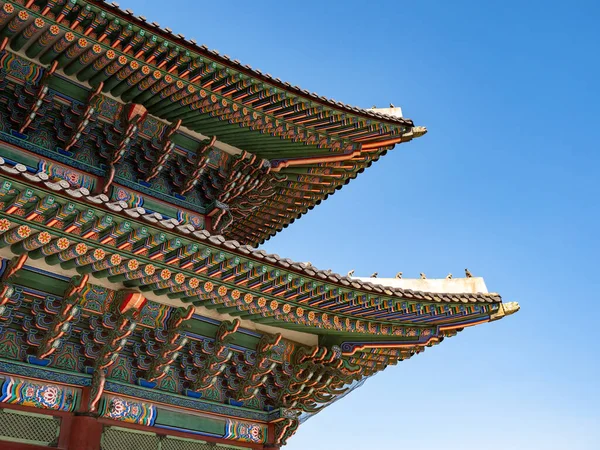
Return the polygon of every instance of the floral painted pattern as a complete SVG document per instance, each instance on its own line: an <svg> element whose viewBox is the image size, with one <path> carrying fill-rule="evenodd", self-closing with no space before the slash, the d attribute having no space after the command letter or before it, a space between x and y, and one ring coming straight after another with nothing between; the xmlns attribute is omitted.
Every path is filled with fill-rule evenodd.
<svg viewBox="0 0 600 450"><path fill-rule="evenodd" d="M152 426L156 418L156 406L140 402L136 402L115 396L105 398L101 413L102 417L110 419L116 420L148 426Z"/></svg>
<svg viewBox="0 0 600 450"><path fill-rule="evenodd" d="M79 396L78 390L70 387L50 384L42 384L29 380L11 377L1 379L2 383L0 394L0 403L6 403L45 409L64 411L71 411L75 410Z"/></svg>
<svg viewBox="0 0 600 450"><path fill-rule="evenodd" d="M259 424L228 419L227 418L224 438L236 440L244 442L258 443L262 443L266 442L267 434L267 426Z"/></svg>

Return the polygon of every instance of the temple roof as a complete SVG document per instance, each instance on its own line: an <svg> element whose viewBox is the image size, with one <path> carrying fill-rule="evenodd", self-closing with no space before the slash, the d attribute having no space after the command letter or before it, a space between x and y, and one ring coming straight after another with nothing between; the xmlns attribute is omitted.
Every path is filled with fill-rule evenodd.
<svg viewBox="0 0 600 450"><path fill-rule="evenodd" d="M12 254L28 256L31 268L46 273L58 271L63 278L76 274L93 276L98 286L115 290L134 289L153 301L174 308L192 305L196 314L226 322L237 319L257 325L254 329L269 339L273 332L303 345L314 346L308 353L335 359L352 373L367 376L415 355L468 327L500 319L517 311L520 307L515 303L503 303L499 295L478 287L479 280L467 280L462 286L472 285L469 292L435 292L434 280L394 282L383 279L360 280L317 269L310 264L292 261L239 243L149 211L141 207L130 207L124 202L111 200L103 194L93 195L85 188L73 186L65 180L53 181L43 172L28 171L25 166L0 159L0 257L7 258ZM207 312L214 311L219 316L209 316ZM459 286L460 279L451 283Z"/></svg>
<svg viewBox="0 0 600 450"><path fill-rule="evenodd" d="M115 5L95 0L19 0L0 5L0 262L0 339L9 339L13 346L0 345L0 371L16 375L26 365L30 377L92 388L87 412L109 407L113 393L143 399L166 408L221 415L258 422L279 446L295 431L301 413L314 414L373 374L409 358L471 326L498 320L517 311L519 307L488 291L482 278L411 280L344 276L255 248L342 187L395 146L423 135L427 131L402 116L400 107L360 109L309 92L212 51Z"/></svg>
<svg viewBox="0 0 600 450"><path fill-rule="evenodd" d="M211 251L198 259L198 263L212 255L220 257L214 263L218 267L208 279L213 281L231 280L235 271L237 267L245 266L247 271L252 266L262 265L260 272L255 275L259 280L257 294L268 298L272 290L279 293L273 298L303 305L302 309L338 314L342 317L355 317L380 326L393 325L396 317L404 317L408 302L423 304L453 304L458 307L465 304L481 305L485 304L498 305L502 300L499 295L482 290L465 287L464 292L438 292L430 287L435 280L413 281L409 288L409 280L388 281L376 278L364 279L351 278L336 274L331 271L318 269L311 264L293 261L220 236L211 234L204 230L195 232L189 225L181 225L175 219L159 220L155 214L147 213L142 207L130 208L123 202L114 202L102 195L92 195L84 188L72 188L67 181L53 182L44 173L30 174L23 165L13 166L0 158L0 172L43 189L47 192L29 192L30 202L42 201L50 195L56 203L56 195L61 195L98 209L98 213L119 213L129 217L128 228L133 230L145 223L147 229L162 230L169 234L161 239L168 242L169 236L177 239L173 251L195 246L187 259L170 259L164 266L184 271L186 260L203 252L198 243ZM307 331L311 328L289 322L290 306L287 312L263 322ZM478 283L478 279L464 281L458 280L443 280L447 284L462 285ZM16 183L4 188L19 197L19 188ZM168 251L151 260L158 268ZM115 216L109 229L119 227L119 219ZM242 282L239 286L241 296L246 288ZM475 313L486 312L477 306ZM328 326L323 326L322 332L327 332ZM90 246L95 239L87 239Z"/></svg>
<svg viewBox="0 0 600 450"><path fill-rule="evenodd" d="M230 210L235 218L232 225L221 234L253 246L259 244L283 229L349 182L397 144L423 135L426 131L393 110L361 109L320 96L284 82L204 47L108 3L95 1L60 2L39 1L4 3L2 21L11 24L7 36L11 50L56 72L53 89L67 89L61 93L83 102L96 89L123 102L140 104L169 127L187 132L225 152L236 154L248 152L258 159L257 173L265 172L265 192L258 194L261 202L243 210L232 204ZM181 149L177 145L172 151L195 152L196 148ZM66 77L80 88L71 87L59 77ZM133 135L131 146L138 152ZM70 151L77 154L79 143Z"/></svg>

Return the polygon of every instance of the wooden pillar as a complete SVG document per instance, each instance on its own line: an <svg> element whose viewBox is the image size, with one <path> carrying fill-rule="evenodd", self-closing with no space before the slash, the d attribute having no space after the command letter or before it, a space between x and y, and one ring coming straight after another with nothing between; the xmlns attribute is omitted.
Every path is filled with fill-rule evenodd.
<svg viewBox="0 0 600 450"><path fill-rule="evenodd" d="M77 415L72 418L71 428L68 445L68 450L100 450L101 439L103 426L96 417L84 415Z"/></svg>
<svg viewBox="0 0 600 450"><path fill-rule="evenodd" d="M276 445L275 440L275 425L272 423L268 423L267 426L267 434L268 438L266 443L264 445L263 450L280 450L280 447Z"/></svg>
<svg viewBox="0 0 600 450"><path fill-rule="evenodd" d="M58 449L68 449L68 445L70 437L71 431L71 427L74 417L72 413L61 418L60 434L58 440Z"/></svg>

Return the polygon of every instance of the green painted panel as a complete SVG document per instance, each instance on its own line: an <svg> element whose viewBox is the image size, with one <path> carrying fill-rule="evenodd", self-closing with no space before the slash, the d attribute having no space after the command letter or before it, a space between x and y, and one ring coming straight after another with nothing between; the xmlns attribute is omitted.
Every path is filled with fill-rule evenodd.
<svg viewBox="0 0 600 450"><path fill-rule="evenodd" d="M200 144L195 140L181 133L177 133L172 137L172 141L177 145L193 152L199 148Z"/></svg>
<svg viewBox="0 0 600 450"><path fill-rule="evenodd" d="M38 167L40 157L24 151L10 147L4 143L0 143L0 154L3 158L10 159L18 163L20 163L29 167Z"/></svg>
<svg viewBox="0 0 600 450"><path fill-rule="evenodd" d="M194 431L208 433L223 436L225 432L225 420L211 418L187 414L168 410L158 409L157 412L156 424L159 425L181 428Z"/></svg>
<svg viewBox="0 0 600 450"><path fill-rule="evenodd" d="M75 84L66 79L62 77L53 76L49 79L48 84L49 88L56 90L64 94L77 100L82 102L86 102L89 95L89 90L82 86L77 84Z"/></svg>
<svg viewBox="0 0 600 450"><path fill-rule="evenodd" d="M186 327L189 332L212 338L215 336L218 326L198 319L192 319L186 323ZM252 336L244 333L236 332L233 336L233 345L239 346L253 350L256 349L259 339L258 337Z"/></svg>
<svg viewBox="0 0 600 450"><path fill-rule="evenodd" d="M200 320L194 319L190 319L185 325L187 330L193 333L201 335L210 337L214 337L218 328L218 325L214 325Z"/></svg>
<svg viewBox="0 0 600 450"><path fill-rule="evenodd" d="M68 282L39 273L24 269L17 271L11 281L11 283L33 289L38 290L43 289L43 291L58 296L62 296L68 285Z"/></svg>
<svg viewBox="0 0 600 450"><path fill-rule="evenodd" d="M234 334L234 345L237 345L254 350L255 350L257 345L259 341L259 338L246 334L238 332Z"/></svg>

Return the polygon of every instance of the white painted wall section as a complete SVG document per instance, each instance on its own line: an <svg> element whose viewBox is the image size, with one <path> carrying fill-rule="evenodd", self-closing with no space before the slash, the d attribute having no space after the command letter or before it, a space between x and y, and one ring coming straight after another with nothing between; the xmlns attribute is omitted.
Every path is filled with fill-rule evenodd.
<svg viewBox="0 0 600 450"><path fill-rule="evenodd" d="M470 293L489 293L483 278L479 277L465 278L439 279L410 279L357 277L351 278L378 285L395 288L409 289L415 291L419 291L435 293L449 293L453 294Z"/></svg>

